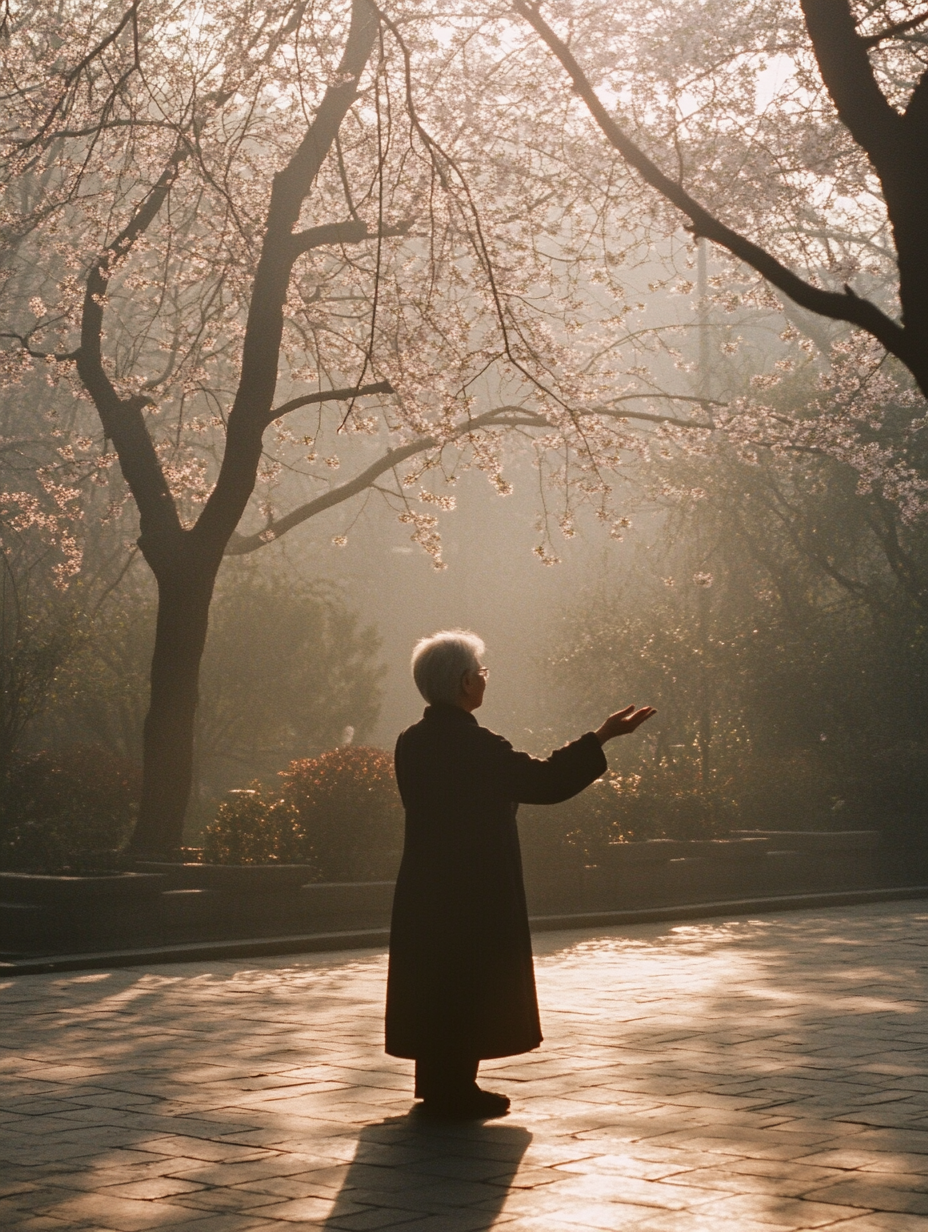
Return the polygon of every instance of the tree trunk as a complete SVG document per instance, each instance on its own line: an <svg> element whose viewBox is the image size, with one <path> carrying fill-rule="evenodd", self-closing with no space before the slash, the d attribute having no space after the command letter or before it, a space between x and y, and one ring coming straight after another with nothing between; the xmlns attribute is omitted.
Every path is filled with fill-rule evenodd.
<svg viewBox="0 0 928 1232"><path fill-rule="evenodd" d="M345 238L340 227L316 228L294 235L300 213L348 111L358 97L358 82L373 48L379 26L378 10L370 0L352 0L350 28L338 69L290 161L274 177L262 247L249 302L238 389L228 418L225 447L216 483L193 529L184 529L145 417L147 397L121 397L106 372L102 348L105 301L113 264L124 259L164 207L193 146L183 135L155 184L133 211L129 222L92 265L87 279L81 323L81 344L76 354L78 371L99 412L104 431L116 448L121 468L141 514L139 546L159 585L159 604L151 676L151 698L143 735L143 783L140 816L127 851L134 857L171 855L180 846L193 777L194 733L200 664L206 640L210 601L222 555L252 495L261 454L263 432L278 413L273 410L286 299L293 263L308 248ZM352 239L364 239L368 230L352 221Z"/></svg>
<svg viewBox="0 0 928 1232"><path fill-rule="evenodd" d="M150 707L144 724L142 797L139 818L128 851L135 857L171 857L181 845L184 820L192 783L195 716L198 702L199 669L207 635L209 608L218 565L191 552L184 552L176 563L158 571L159 600L154 651L152 661Z"/></svg>

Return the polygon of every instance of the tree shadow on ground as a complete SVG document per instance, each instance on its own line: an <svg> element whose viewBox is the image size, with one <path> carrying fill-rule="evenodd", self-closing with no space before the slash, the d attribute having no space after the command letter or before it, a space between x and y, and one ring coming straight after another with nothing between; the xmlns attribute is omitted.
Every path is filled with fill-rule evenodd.
<svg viewBox="0 0 928 1232"><path fill-rule="evenodd" d="M408 1211L408 1220L431 1217L435 1223L479 1210L489 1228L498 1217L532 1136L524 1127L497 1122L444 1122L430 1119L415 1109L406 1115L388 1118L364 1128L358 1136L357 1150L332 1210L322 1227L333 1230L357 1228L355 1219L364 1207L390 1205L397 1221Z"/></svg>
<svg viewBox="0 0 928 1232"><path fill-rule="evenodd" d="M515 1117L483 1124L443 1125L410 1114L412 1066L381 1053L385 954L360 952L27 977L0 984L0 1171L0 1226L76 1227L165 1232L215 1216L215 1228L304 1223L338 1232L395 1225L421 1232L469 1232L516 1213L552 1229L573 1225L582 1206L590 1227L631 1227L638 1232L731 1224L806 1226L825 1213L837 1221L866 1208L928 1216L928 1097L924 1094L926 910L906 905L882 905L536 936L539 983L547 1040L541 1052L488 1063L489 1084L514 1094Z"/></svg>

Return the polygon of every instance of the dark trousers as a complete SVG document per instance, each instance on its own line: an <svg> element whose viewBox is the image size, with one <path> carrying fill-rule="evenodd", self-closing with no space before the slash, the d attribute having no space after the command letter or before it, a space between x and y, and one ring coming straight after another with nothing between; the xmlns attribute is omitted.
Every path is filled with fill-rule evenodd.
<svg viewBox="0 0 928 1232"><path fill-rule="evenodd" d="M479 1060L456 1053L435 1052L426 1057L417 1058L415 1064L415 1097L426 1100L449 1100L468 1094L475 1086Z"/></svg>

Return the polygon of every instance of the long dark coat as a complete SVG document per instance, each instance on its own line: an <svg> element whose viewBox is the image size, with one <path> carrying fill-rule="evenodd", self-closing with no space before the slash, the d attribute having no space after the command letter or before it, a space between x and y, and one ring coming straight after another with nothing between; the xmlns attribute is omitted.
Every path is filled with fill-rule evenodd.
<svg viewBox="0 0 928 1232"><path fill-rule="evenodd" d="M417 1058L448 1049L481 1059L517 1054L536 1048L542 1040L535 989L531 946L516 819L518 803L557 803L576 794L604 772L607 763L598 739L590 732L541 761L518 751L459 706L427 706L422 720L399 735L395 754L396 776L406 812L405 846L393 905L386 1019L386 1052L397 1057Z"/></svg>

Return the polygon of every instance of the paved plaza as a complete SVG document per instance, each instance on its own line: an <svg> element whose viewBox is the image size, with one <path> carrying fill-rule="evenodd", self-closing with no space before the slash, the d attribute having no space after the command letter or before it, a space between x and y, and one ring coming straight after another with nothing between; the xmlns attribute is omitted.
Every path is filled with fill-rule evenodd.
<svg viewBox="0 0 928 1232"><path fill-rule="evenodd" d="M35 1231L169 1229L229 1232L308 1225L333 1231L397 1228L412 1232L635 1230L641 1232L761 1232L829 1228L850 1232L928 1232L928 904L915 902L535 936L545 1042L539 1052L483 1065L484 1084L513 1095L512 1114L500 1121L468 1125L430 1123L411 1111L411 1063L384 1057L380 1047L386 955L365 951L29 976L1 982L3 1071L0 1228Z"/></svg>

